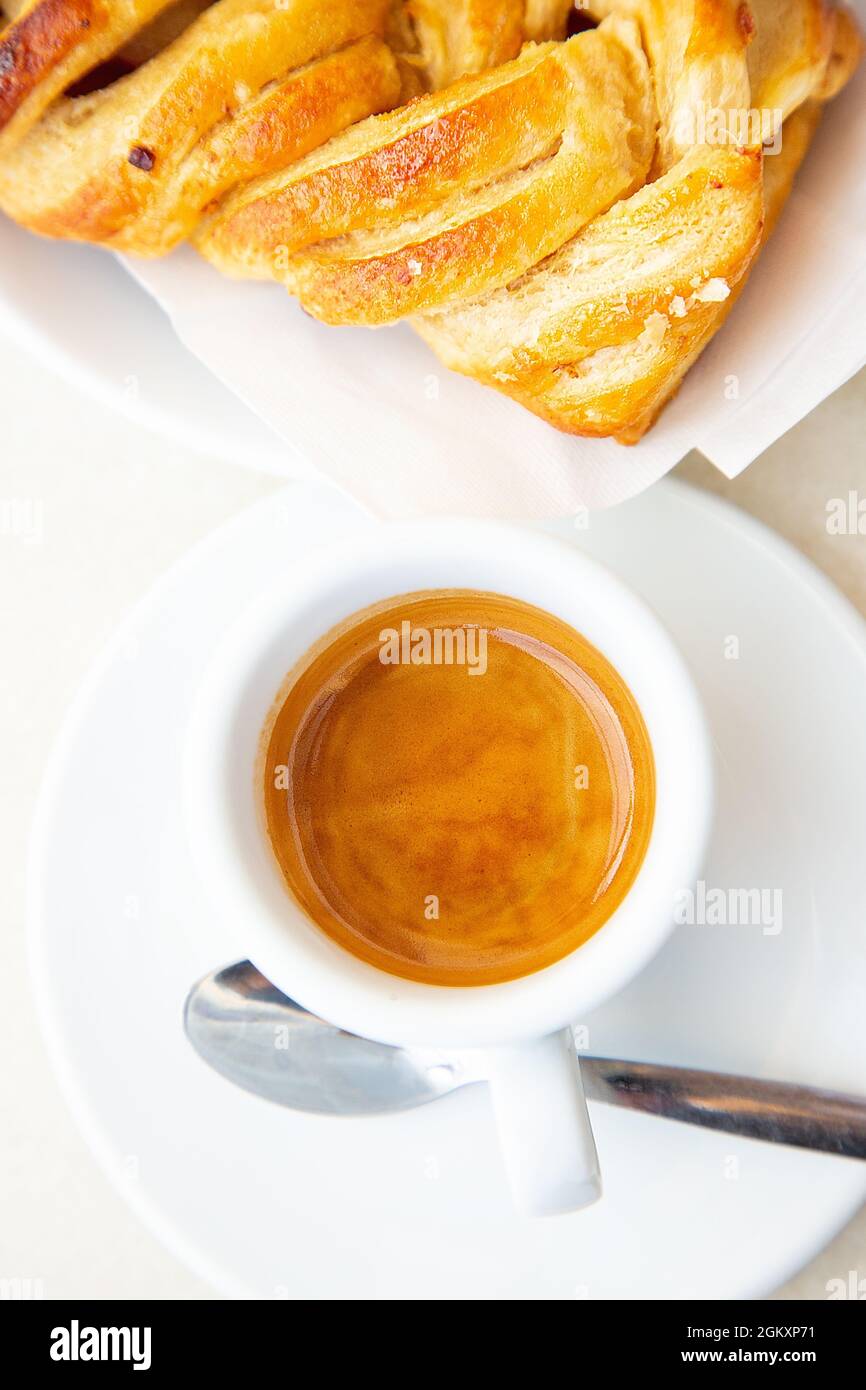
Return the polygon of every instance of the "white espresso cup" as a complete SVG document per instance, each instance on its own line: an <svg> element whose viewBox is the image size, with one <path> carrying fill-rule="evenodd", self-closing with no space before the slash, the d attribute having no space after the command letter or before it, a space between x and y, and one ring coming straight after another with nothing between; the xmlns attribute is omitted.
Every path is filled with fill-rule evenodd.
<svg viewBox="0 0 866 1390"><path fill-rule="evenodd" d="M601 1196L601 1179L570 1028L639 973L672 930L676 895L698 878L711 822L713 777L709 739L700 703L682 658L654 613L618 579L567 542L516 526L466 520L377 525L358 538L308 553L286 570L231 628L205 671L190 721L185 758L185 816L195 864L234 951L247 955L267 978L306 1009L349 1032L391 1045L477 1053L490 1082L506 1167L517 1206L527 1214L548 1215L578 1210ZM497 593L538 607L570 625L602 652L626 681L643 715L655 761L655 814L646 854L631 889L601 929L569 955L542 970L504 983L464 987L430 985L387 974L345 950L318 927L290 895L265 833L261 763L261 734L278 693L315 642L356 612L388 598L443 588Z"/></svg>

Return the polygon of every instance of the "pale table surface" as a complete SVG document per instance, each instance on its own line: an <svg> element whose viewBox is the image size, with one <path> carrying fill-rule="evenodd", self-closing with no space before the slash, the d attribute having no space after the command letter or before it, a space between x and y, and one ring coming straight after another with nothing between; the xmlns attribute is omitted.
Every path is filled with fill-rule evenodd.
<svg viewBox="0 0 866 1390"><path fill-rule="evenodd" d="M0 398L3 404L3 436L0 448L0 502L30 499L43 511L44 537L39 545L0 532L0 874L3 922L0 944L0 1108L0 1278L41 1279L46 1298L208 1298L216 1295L161 1248L103 1178L65 1108L37 1030L26 968L24 866L30 821L43 768L75 687L98 649L128 609L175 559L222 521L279 486L272 479L199 456L127 425L121 418L87 401L0 340ZM815 560L866 614L866 538L829 536L826 527L826 501L855 489L866 496L866 372L813 414L731 485L700 460L688 460L680 474L731 498L781 532ZM866 1209L819 1258L779 1295L825 1299L827 1281L856 1270L866 1278Z"/></svg>

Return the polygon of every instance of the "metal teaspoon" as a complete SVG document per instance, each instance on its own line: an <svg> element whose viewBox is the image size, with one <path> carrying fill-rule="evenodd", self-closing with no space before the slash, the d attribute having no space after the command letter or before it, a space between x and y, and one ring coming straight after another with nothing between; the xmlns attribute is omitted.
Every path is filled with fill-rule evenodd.
<svg viewBox="0 0 866 1390"><path fill-rule="evenodd" d="M472 1055L446 1054L387 1046L349 1034L314 1016L279 991L247 960L209 974L192 988L184 1008L185 1033L200 1056L220 1074L247 1090L289 1108L314 1113L347 1116L383 1114L413 1108L487 1078ZM581 1070L589 1099L745 1137L866 1160L866 1099L808 1087L648 1063L581 1056Z"/></svg>

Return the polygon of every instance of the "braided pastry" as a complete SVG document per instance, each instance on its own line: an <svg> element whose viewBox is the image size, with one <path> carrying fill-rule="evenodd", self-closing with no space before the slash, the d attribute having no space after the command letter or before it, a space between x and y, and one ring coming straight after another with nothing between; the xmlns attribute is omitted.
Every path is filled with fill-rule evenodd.
<svg viewBox="0 0 866 1390"><path fill-rule="evenodd" d="M206 207L238 183L294 160L361 117L394 105L401 93L395 58L383 39L388 0L290 0L223 0L202 10L173 42L127 75L95 91L60 98L0 162L0 204L8 214L39 233L94 241L143 254L163 254L192 231ZM94 24L64 61L80 77L94 56L102 62L105 48ZM55 0L41 0L13 25L4 43L14 45L30 17ZM106 7L111 15L130 7L116 3ZM73 5L96 0L66 0Z"/></svg>
<svg viewBox="0 0 866 1390"><path fill-rule="evenodd" d="M643 184L654 152L654 119L649 71L634 23L611 19L594 32L563 43L527 47L518 59L480 76L468 78L371 123L359 125L303 161L228 198L196 237L198 248L225 271L266 277L276 273L314 315L332 323L378 324L509 283L557 249L596 216Z"/></svg>
<svg viewBox="0 0 866 1390"><path fill-rule="evenodd" d="M446 364L498 388L561 429L588 436L612 436L625 444L639 441L729 313L757 253L778 218L821 113L818 104L789 131L785 118L806 95L822 100L847 78L859 59L859 40L848 14L808 0L794 0L787 6L789 26L765 26L765 41L750 60L749 41L763 14L778 15L774 0L756 0L744 22L744 5L710 5L715 26L709 48L697 23L679 30L669 22L670 7L653 0L615 0L603 7L638 13L655 76L660 125L654 182L595 221L587 231L518 282L490 296L427 316L415 325ZM738 123L740 113L758 110L748 100L752 82L760 93L778 98L768 138L785 122L780 154L764 158L760 144L736 146L736 128L719 144L693 143L708 113L718 112ZM790 40L800 24L810 42ZM834 52L839 61L831 81L827 71ZM692 6L695 22L707 4Z"/></svg>
<svg viewBox="0 0 866 1390"><path fill-rule="evenodd" d="M730 310L787 196L826 102L844 86L862 56L860 34L848 10L825 0L592 0L575 14L569 0L10 0L0 0L11 22L0 34L0 209L41 234L93 241L142 255L161 255L186 238L228 274L278 280L325 322L376 326L407 317L445 363L507 394L561 429L633 443L647 430Z"/></svg>

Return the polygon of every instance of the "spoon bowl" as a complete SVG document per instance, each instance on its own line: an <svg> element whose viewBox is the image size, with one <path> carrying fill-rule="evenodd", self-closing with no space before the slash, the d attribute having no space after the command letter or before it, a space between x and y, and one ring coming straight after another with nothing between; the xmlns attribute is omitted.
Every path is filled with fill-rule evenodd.
<svg viewBox="0 0 866 1390"><path fill-rule="evenodd" d="M183 1019L187 1036L198 1053L225 1077L248 1091L296 1110L312 1113L351 1116L383 1114L411 1109L441 1098L458 1087L484 1078L470 1074L462 1060L396 1048L357 1037L318 1018L281 993L250 962L240 962L207 976L188 994Z"/></svg>

